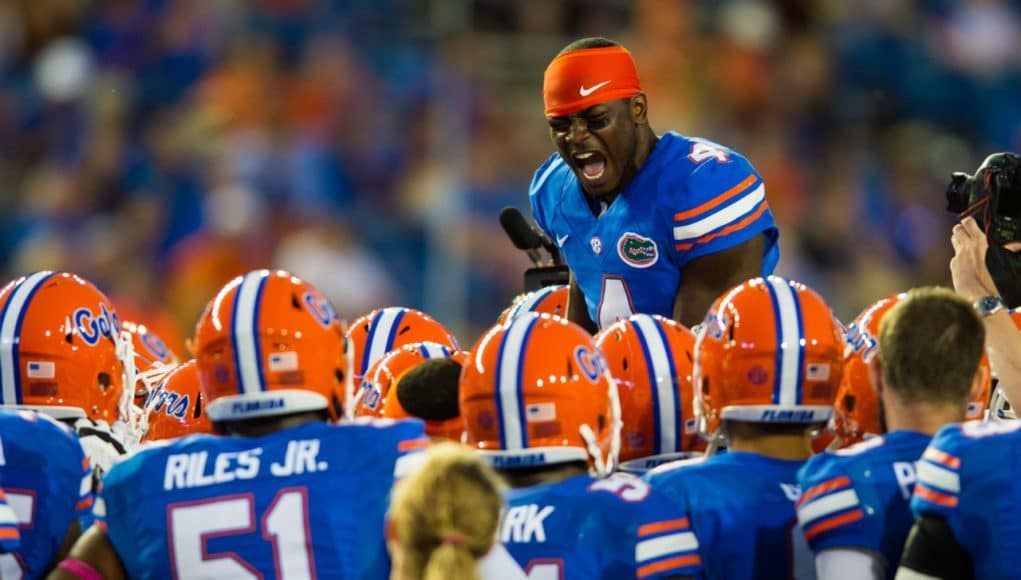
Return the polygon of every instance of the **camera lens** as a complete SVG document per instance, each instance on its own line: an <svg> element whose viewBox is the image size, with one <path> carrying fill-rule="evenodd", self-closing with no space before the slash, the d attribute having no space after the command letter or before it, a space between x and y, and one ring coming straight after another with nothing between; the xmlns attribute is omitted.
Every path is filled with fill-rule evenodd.
<svg viewBox="0 0 1021 580"><path fill-rule="evenodd" d="M962 213L970 206L969 202L972 178L968 174L961 172L955 172L951 175L951 179L946 191L947 204L947 210L954 213Z"/></svg>

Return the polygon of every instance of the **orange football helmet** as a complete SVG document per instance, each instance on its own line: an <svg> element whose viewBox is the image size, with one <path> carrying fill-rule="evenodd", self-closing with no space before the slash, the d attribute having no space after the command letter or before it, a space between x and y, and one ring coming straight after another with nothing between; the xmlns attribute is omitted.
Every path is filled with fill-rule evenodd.
<svg viewBox="0 0 1021 580"><path fill-rule="evenodd" d="M392 383L393 387L387 390L386 397L382 407L382 418L399 419L418 418L424 421L426 434L430 437L435 439L439 438L460 442L464 429L463 419L459 414L455 417L443 420L432 420L410 413L401 402L402 390L408 388L409 382L401 383L402 379L410 369L400 374ZM468 358L468 353L461 351L454 351L448 358L458 363L462 369ZM453 397L454 393L449 393L452 402L456 403ZM457 383L453 383L452 387L458 387ZM443 397L445 398L448 392L444 392Z"/></svg>
<svg viewBox="0 0 1021 580"><path fill-rule="evenodd" d="M587 461L598 473L608 473L615 465L620 443L620 410L616 386L591 336L576 324L548 314L526 313L503 325L495 326L480 338L471 351L461 376L459 397L461 413L465 424L465 444L478 449L497 468L529 467L575 461Z"/></svg>
<svg viewBox="0 0 1021 580"><path fill-rule="evenodd" d="M695 395L695 414L699 419L701 432L707 436L717 436L722 419L766 423L815 423L829 420L833 412L833 402L842 372L843 335L839 324L821 296L803 284L774 276L746 281L718 298L710 310L704 324L704 331L697 341L694 373Z"/></svg>
<svg viewBox="0 0 1021 580"><path fill-rule="evenodd" d="M511 305L499 317L497 324L503 324L526 312L548 313L558 316L565 317L569 292L569 287L565 285L551 285L517 296Z"/></svg>
<svg viewBox="0 0 1021 580"><path fill-rule="evenodd" d="M690 452L705 450L704 442L699 436L692 406L694 396L692 382L695 335L683 325L661 316L638 314L612 324L595 336L596 343L605 356L610 373L617 383L621 407L622 430L620 458L623 468L642 471L664 462L688 456Z"/></svg>
<svg viewBox="0 0 1021 580"><path fill-rule="evenodd" d="M426 342L408 344L387 353L374 363L363 378L356 397L355 416L381 418L388 393L404 374L422 362L435 358L450 358L456 351L440 343Z"/></svg>
<svg viewBox="0 0 1021 580"><path fill-rule="evenodd" d="M0 405L33 409L59 419L86 417L111 423L131 420L131 392L124 387L124 360L127 349L121 336L119 319L109 299L91 283L74 274L40 271L15 280L0 290Z"/></svg>
<svg viewBox="0 0 1021 580"><path fill-rule="evenodd" d="M884 433L880 415L878 394L869 374L868 364L879 351L878 335L883 317L897 304L906 297L907 293L899 293L880 300L863 310L847 330L847 344L845 350L845 370L837 393L834 416L831 422L831 428L840 440L840 446L845 447L861 441L867 437ZM991 396L992 382L988 357L984 352L979 364L980 371L983 375L982 389L968 404L966 420L983 418Z"/></svg>
<svg viewBox="0 0 1021 580"><path fill-rule="evenodd" d="M145 405L145 412L148 417L148 428L141 441L153 441L171 439L198 433L213 433L213 426L203 411L203 403L197 362L193 359L173 368L166 377L152 392Z"/></svg>
<svg viewBox="0 0 1021 580"><path fill-rule="evenodd" d="M385 354L407 344L429 341L439 343L455 350L459 348L456 339L442 324L423 312L406 307L388 307L374 310L356 320L348 329L347 338L353 351L354 370L353 378L356 389L360 384L362 379L374 363Z"/></svg>
<svg viewBox="0 0 1021 580"><path fill-rule="evenodd" d="M256 270L236 278L223 287L206 308L197 325L195 336L195 349L203 397L208 402L204 412L214 422L325 409L333 420L338 419L350 387L343 326L331 304L311 285L284 271Z"/></svg>

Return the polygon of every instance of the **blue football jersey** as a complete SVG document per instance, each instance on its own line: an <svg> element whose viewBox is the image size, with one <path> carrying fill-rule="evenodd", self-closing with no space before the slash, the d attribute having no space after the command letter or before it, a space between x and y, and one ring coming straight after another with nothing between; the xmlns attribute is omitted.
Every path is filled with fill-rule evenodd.
<svg viewBox="0 0 1021 580"><path fill-rule="evenodd" d="M697 540L684 516L640 479L625 475L617 475L606 479L578 476L563 481L510 490L505 495L507 505L501 521L498 537L500 542L482 564L482 577L488 580L512 580L530 578L652 578L675 576L699 576L700 568Z"/></svg>
<svg viewBox="0 0 1021 580"><path fill-rule="evenodd" d="M917 482L911 502L911 508L915 515L932 514L946 519L958 543L970 554L976 578L1017 578L1021 573L1021 501L1021 421L993 422L970 421L965 423L946 426L935 436L917 466Z"/></svg>
<svg viewBox="0 0 1021 580"><path fill-rule="evenodd" d="M644 478L688 515L699 542L705 576L711 578L815 578L814 560L805 542L796 518L795 503L800 495L796 474L805 462L774 459L753 453L732 451L722 455L714 455L701 462L683 462L661 466L647 473Z"/></svg>
<svg viewBox="0 0 1021 580"><path fill-rule="evenodd" d="M761 177L742 155L715 143L670 132L662 136L637 175L608 207L596 218L572 168L556 152L537 170L529 189L534 220L559 247L584 294L589 315L601 328L635 313L672 315L683 266L693 259L725 250L765 232L766 242L761 275L771 274L779 257L778 232L765 197L765 189Z"/></svg>
<svg viewBox="0 0 1021 580"><path fill-rule="evenodd" d="M36 412L0 410L0 476L7 502L17 519L20 536L19 547L11 554L0 556L0 578L34 578L44 576L54 561L72 523L92 508L91 470L76 436L68 426Z"/></svg>
<svg viewBox="0 0 1021 580"><path fill-rule="evenodd" d="M915 462L919 459L931 439L929 435L911 431L895 431L834 452L825 452L810 459L799 473L798 478L802 492L797 509L800 524L811 549L816 553L829 548L848 548L872 551L882 556L887 577L894 578L909 531L914 521L909 505L916 478Z"/></svg>
<svg viewBox="0 0 1021 580"><path fill-rule="evenodd" d="M420 420L332 425L316 422L253 438L195 435L145 449L115 465L105 478L95 513L131 578L255 577L261 574L292 578L388 578L389 562L384 543L384 519L395 474L406 461L406 455L426 445Z"/></svg>

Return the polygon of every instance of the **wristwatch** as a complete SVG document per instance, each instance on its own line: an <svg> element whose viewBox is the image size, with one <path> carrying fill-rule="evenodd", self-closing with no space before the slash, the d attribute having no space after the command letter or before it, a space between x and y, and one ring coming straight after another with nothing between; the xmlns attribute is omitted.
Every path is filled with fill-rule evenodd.
<svg viewBox="0 0 1021 580"><path fill-rule="evenodd" d="M979 298L974 304L974 307L981 317L987 317L1005 308L1005 305L1002 298L996 294Z"/></svg>

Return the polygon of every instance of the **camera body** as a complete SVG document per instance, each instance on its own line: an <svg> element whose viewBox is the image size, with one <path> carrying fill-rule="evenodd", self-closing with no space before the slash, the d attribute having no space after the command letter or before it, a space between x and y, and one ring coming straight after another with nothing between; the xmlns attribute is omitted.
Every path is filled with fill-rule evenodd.
<svg viewBox="0 0 1021 580"><path fill-rule="evenodd" d="M960 214L974 214L975 219L986 232L990 242L1000 245L1021 240L1021 157L1013 153L994 153L986 158L974 175L958 172L953 173L946 192L948 211Z"/></svg>

